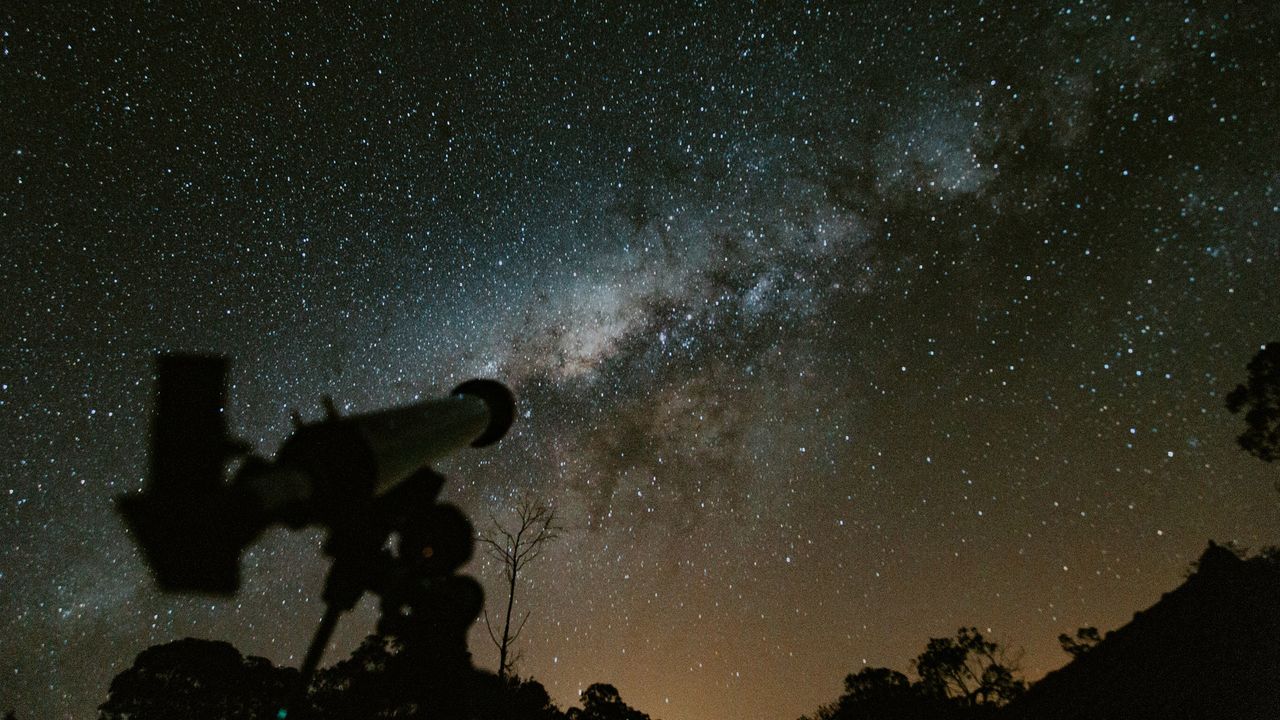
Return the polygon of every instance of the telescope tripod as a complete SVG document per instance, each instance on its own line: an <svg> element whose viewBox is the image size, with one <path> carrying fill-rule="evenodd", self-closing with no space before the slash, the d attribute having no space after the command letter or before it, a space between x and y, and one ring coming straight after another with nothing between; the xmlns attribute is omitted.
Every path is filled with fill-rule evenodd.
<svg viewBox="0 0 1280 720"><path fill-rule="evenodd" d="M462 447L487 447L502 438L515 418L515 399L508 388L492 380L474 379L461 383L446 397L342 418L328 399L326 419L307 425L295 414L295 429L272 461L248 454L249 446L228 434L226 407L228 361L220 356L167 354L158 356L156 406L152 419L151 466L145 489L118 497L117 506L147 559L159 586L166 591L232 595L240 588L239 555L266 528L279 522L295 529L317 524L328 529L324 552L333 559L322 595L327 607L305 656L297 689L276 715L281 720L300 705L341 614L353 608L366 591L380 596L379 632L397 637L403 646L401 665L422 670L424 677L414 683L447 698L460 698L460 684L449 680L474 673L466 647L466 632L481 610L484 595L476 580L455 573L474 553L472 525L458 508L436 502L444 478L428 469L432 462ZM225 478L227 462L245 459L229 485Z"/></svg>
<svg viewBox="0 0 1280 720"><path fill-rule="evenodd" d="M323 549L333 560L322 594L327 608L308 648L293 696L276 717L281 720L301 704L342 613L351 610L366 591L380 596L379 633L396 637L401 643L405 667L416 670L413 680L436 710L454 710L462 701L458 694L462 679L474 673L465 635L483 607L483 590L473 578L455 573L472 555L475 545L473 527L458 507L436 502L445 478L423 467L392 490L350 511L344 523L333 527ZM388 550L394 538L395 552Z"/></svg>

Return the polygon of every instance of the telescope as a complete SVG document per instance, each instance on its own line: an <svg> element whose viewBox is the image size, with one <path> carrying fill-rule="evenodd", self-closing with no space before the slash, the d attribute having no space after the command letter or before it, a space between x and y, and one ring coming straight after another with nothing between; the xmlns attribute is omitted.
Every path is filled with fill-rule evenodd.
<svg viewBox="0 0 1280 720"><path fill-rule="evenodd" d="M368 590L380 596L379 632L399 637L418 667L427 669L422 686L447 699L457 694L454 679L472 671L465 635L483 607L483 591L475 579L455 573L473 554L475 540L472 526L460 508L436 502L444 479L429 468L430 463L464 447L483 447L501 440L515 419L515 398L501 382L479 379L463 382L446 397L365 414L341 416L325 397L326 419L308 425L295 413L295 430L271 461L249 453L248 445L229 436L226 417L227 359L217 356L171 354L159 356L149 475L144 491L119 497L116 505L138 541L162 590L232 596L240 587L239 555L267 527L276 523L298 528L315 524L328 530L324 552L333 559L322 594L326 609L305 656L292 699L285 702L276 717L283 720L301 700L340 617ZM223 476L236 459L241 462L229 483ZM394 553L388 541L398 537Z"/></svg>
<svg viewBox="0 0 1280 720"><path fill-rule="evenodd" d="M201 355L162 355L157 366L156 408L151 425L151 466L147 486L141 493L120 497L117 506L137 538L159 584L165 591L232 594L239 588L239 554L267 527L278 522L297 529L314 523L341 534L378 498L386 497L415 472L463 447L485 447L503 438L516 415L515 397L502 383L482 379L466 380L445 397L369 414L340 416L326 397L326 419L307 425L294 413L294 430L272 462L247 454L248 446L229 436L227 425L227 358ZM243 462L230 484L223 479L229 463L243 456Z"/></svg>
<svg viewBox="0 0 1280 720"><path fill-rule="evenodd" d="M295 430L271 462L248 454L248 446L228 435L226 408L227 359L218 356L162 355L158 361L157 400L152 422L152 451L148 484L142 492L118 498L118 507L137 539L162 590L231 596L240 585L239 559L242 552L266 527L278 523L297 528L315 524L329 529L332 536L356 532L372 504L391 495L408 478L440 458L464 447L482 447L500 440L512 424L515 412L514 396L503 384L489 380L470 380L459 385L448 396L393 409L341 417L326 397L326 419L309 425L294 414ZM229 463L244 459L230 483L223 479Z"/></svg>

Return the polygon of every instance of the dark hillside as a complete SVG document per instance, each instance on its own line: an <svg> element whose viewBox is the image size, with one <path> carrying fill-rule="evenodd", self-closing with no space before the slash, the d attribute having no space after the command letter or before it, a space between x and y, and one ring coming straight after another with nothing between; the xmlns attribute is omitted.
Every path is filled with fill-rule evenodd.
<svg viewBox="0 0 1280 720"><path fill-rule="evenodd" d="M1241 559L1227 549L1211 543L1188 580L1124 626L1108 634L1102 642L1061 669L1046 676L1006 710L1006 717L1014 720L1101 719L1147 720L1205 719L1258 720L1280 718L1280 563L1273 558Z"/></svg>

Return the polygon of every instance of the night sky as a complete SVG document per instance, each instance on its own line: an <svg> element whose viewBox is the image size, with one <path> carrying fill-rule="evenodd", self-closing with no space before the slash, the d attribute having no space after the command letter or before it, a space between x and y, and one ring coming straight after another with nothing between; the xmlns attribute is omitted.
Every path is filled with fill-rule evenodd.
<svg viewBox="0 0 1280 720"><path fill-rule="evenodd" d="M843 676L868 664L906 669L928 640L974 624L1017 654L1031 679L1066 662L1055 636L1088 624L1113 630L1177 585L1210 538L1255 548L1280 541L1278 474L1234 445L1243 424L1222 403L1261 344L1280 337L1280 6L1273 3L1026 4L968 2L901 9L902 2L688 5L610 10L446 3L326 9L180 2L115 4L112 10L0 10L0 461L0 708L27 718L93 718L110 680L147 646L189 636L229 640L243 652L297 665L322 611L320 532L271 531L244 556L245 586L233 600L160 595L111 501L144 485L156 352L213 351L234 358L229 415L234 431L268 455L288 436L291 409L318 420L325 393L344 411L367 411L442 394L469 376L501 378L520 395L518 424L500 445L451 457L445 495L477 517L508 512L522 493L554 502L570 531L528 573L519 598L531 612L519 672L539 679L563 707L591 682L613 682L626 702L665 720L790 719L838 696ZM377 608L368 600L340 625L327 661L346 655L374 625ZM468 567L498 603L500 568L477 560ZM481 625L471 644L478 666L497 665Z"/></svg>

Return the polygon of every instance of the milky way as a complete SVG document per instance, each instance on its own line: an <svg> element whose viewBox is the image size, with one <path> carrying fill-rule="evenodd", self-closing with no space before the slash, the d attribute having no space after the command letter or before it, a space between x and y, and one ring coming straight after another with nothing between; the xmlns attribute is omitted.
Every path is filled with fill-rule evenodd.
<svg viewBox="0 0 1280 720"><path fill-rule="evenodd" d="M234 358L229 414L236 432L267 455L288 435L291 409L316 419L325 393L346 413L430 398L475 375L505 380L521 397L518 423L500 446L447 459L447 496L479 518L508 512L522 495L553 501L570 531L530 570L518 601L531 611L519 672L540 679L563 707L591 682L613 682L627 702L665 720L798 716L837 696L843 676L869 663L904 669L929 639L974 624L1016 650L1032 679L1066 661L1054 638L1086 624L1111 630L1176 585L1209 538L1255 547L1276 543L1280 511L1272 470L1234 446L1240 422L1222 406L1258 346L1280 335L1280 151L1277 11L1258 4L1194 3L1132 12L1093 2L1017 11L971 1L930 13L870 2L849 10L806 3L776 9L693 6L541 13L519 7L200 11L192 9L0 12L0 232L8 309L0 326L0 534L0 706L23 717L93 717L111 678L147 646L187 636L226 639L245 652L297 665L319 615L324 566L318 533L271 531L244 558L245 586L234 600L160 595L110 502L143 486L155 352L212 351ZM344 619L327 658L337 660L373 628L377 610L369 600ZM497 658L482 630L471 638L477 664L492 668ZM500 569L476 559L469 567L497 597Z"/></svg>

